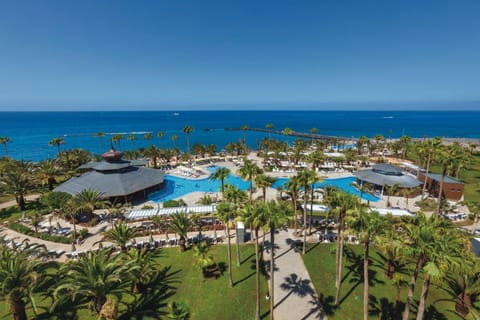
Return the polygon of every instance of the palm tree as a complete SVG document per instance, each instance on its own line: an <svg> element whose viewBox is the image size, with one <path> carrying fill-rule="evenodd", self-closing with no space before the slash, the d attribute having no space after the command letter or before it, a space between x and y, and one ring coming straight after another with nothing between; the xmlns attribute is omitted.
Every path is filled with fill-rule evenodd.
<svg viewBox="0 0 480 320"><path fill-rule="evenodd" d="M422 200L424 199L423 196L423 192L426 188L430 166L436 155L439 149L442 144L442 139L437 137L433 139L424 141L423 143L419 144L417 152L426 155L427 160L424 183L422 189Z"/></svg>
<svg viewBox="0 0 480 320"><path fill-rule="evenodd" d="M315 172L312 171L307 169L297 174L298 183L302 186L303 186L304 196L303 219L303 242L304 244L302 250L302 255L305 255L306 250L305 246L306 242L307 224L307 205L308 193L310 186L310 184L314 181L314 177L316 176Z"/></svg>
<svg viewBox="0 0 480 320"><path fill-rule="evenodd" d="M100 153L104 152L103 151L103 138L105 135L105 133L103 132L97 132L95 135L95 137L99 138L99 141Z"/></svg>
<svg viewBox="0 0 480 320"><path fill-rule="evenodd" d="M109 205L109 201L103 199L103 193L96 190L89 189L85 189L75 195L74 199L77 209L78 214L84 214L88 217L91 217L95 209L101 209L105 208Z"/></svg>
<svg viewBox="0 0 480 320"><path fill-rule="evenodd" d="M78 261L63 264L60 270L60 274L61 284L54 291L55 302L51 309L54 310L59 302L65 301L65 298L70 298L73 303L82 305L88 304L89 309L99 315L108 299L115 298L119 299L129 286L131 285L127 275L131 268L133 268L132 263L124 260L122 255L115 254L113 248L105 248L94 252L91 251L80 257Z"/></svg>
<svg viewBox="0 0 480 320"><path fill-rule="evenodd" d="M225 188L225 200L228 202L233 203L238 209L238 207L242 207L248 199L246 192L232 185L226 183Z"/></svg>
<svg viewBox="0 0 480 320"><path fill-rule="evenodd" d="M260 188L262 189L263 197L265 203L266 201L266 189L273 186L272 185L277 181L277 178L265 175L266 174L260 174L255 177L255 185Z"/></svg>
<svg viewBox="0 0 480 320"><path fill-rule="evenodd" d="M149 250L146 248L140 250L134 249L130 249L124 257L126 263L130 263L135 267L128 271L128 278L132 284L132 293L148 294L150 289L158 284L157 282L159 278L166 275L170 267L162 267L159 261L162 254L159 250Z"/></svg>
<svg viewBox="0 0 480 320"><path fill-rule="evenodd" d="M178 243L179 245L180 252L184 252L186 249L186 241L187 233L190 229L192 225L192 222L187 213L183 212L176 212L171 215L170 220L168 224L169 229L170 229L178 235L179 239Z"/></svg>
<svg viewBox="0 0 480 320"><path fill-rule="evenodd" d="M263 172L263 170L250 160L246 159L243 166L238 170L238 174L240 175L242 179L247 180L249 180L250 184L249 191L250 189L250 203L252 203L253 187L253 181L255 177Z"/></svg>
<svg viewBox="0 0 480 320"><path fill-rule="evenodd" d="M187 138L187 152L190 153L190 134L195 130L190 126L186 125L182 130L182 132L186 134Z"/></svg>
<svg viewBox="0 0 480 320"><path fill-rule="evenodd" d="M163 131L159 131L157 134L157 137L160 139L164 138L166 134L167 133Z"/></svg>
<svg viewBox="0 0 480 320"><path fill-rule="evenodd" d="M407 155L408 146L411 141L411 139L410 137L406 135L402 135L399 140L402 146L402 158L405 159L406 159Z"/></svg>
<svg viewBox="0 0 480 320"><path fill-rule="evenodd" d="M431 281L443 279L447 275L453 272L458 272L467 266L472 267L473 262L466 258L470 253L466 250L459 231L450 226L446 228L439 228L437 224L434 229L429 229L433 234L433 239L429 239L430 241L421 244L426 245L425 250L425 258L423 271L424 275L417 315L417 320L423 320L426 303Z"/></svg>
<svg viewBox="0 0 480 320"><path fill-rule="evenodd" d="M234 204L227 202L223 202L216 206L216 215L219 219L223 221L225 225L227 237L227 249L228 265L229 283L230 287L233 287L233 283L231 265L231 249L230 232L230 228L232 224L232 220L233 220L235 216L235 212L236 208Z"/></svg>
<svg viewBox="0 0 480 320"><path fill-rule="evenodd" d="M178 136L176 134L172 134L170 138L172 140L174 148L176 148L176 141L178 140Z"/></svg>
<svg viewBox="0 0 480 320"><path fill-rule="evenodd" d="M196 263L201 267L203 276L205 277L206 273L206 269L205 268L212 264L214 260L213 261L213 256L209 251L209 247L206 242L207 241L203 241L199 244L194 246L193 249L193 255L196 260Z"/></svg>
<svg viewBox="0 0 480 320"><path fill-rule="evenodd" d="M441 202L443 195L443 190L445 178L451 170L455 164L458 155L457 150L453 145L448 146L444 146L440 147L437 153L437 161L441 168L442 172L442 178L440 184L437 201L437 206L436 210L437 214L441 214Z"/></svg>
<svg viewBox="0 0 480 320"><path fill-rule="evenodd" d="M289 180L286 185L287 193L290 197L291 198L294 216L293 215L294 223L294 231L295 237L297 234L297 227L298 229L297 222L297 201L299 197L299 193L301 184L300 183L297 175L289 179Z"/></svg>
<svg viewBox="0 0 480 320"><path fill-rule="evenodd" d="M49 145L52 146L57 146L57 155L60 156L60 145L64 144L64 139L59 137L56 137L49 141Z"/></svg>
<svg viewBox="0 0 480 320"><path fill-rule="evenodd" d="M243 143L246 144L246 132L249 128L248 125L242 125L241 128L242 131L243 129Z"/></svg>
<svg viewBox="0 0 480 320"><path fill-rule="evenodd" d="M407 256L415 260L415 265L409 286L407 298L403 315L404 320L409 320L410 309L413 299L415 286L419 272L424 269L424 281L417 314L417 319L422 319L431 278L435 278L445 274L447 266L451 270L459 267L459 256L463 256L461 238L455 230L450 222L435 215L428 218L421 211L415 218L411 218L410 222L405 226L404 241ZM465 264L467 259L461 259Z"/></svg>
<svg viewBox="0 0 480 320"><path fill-rule="evenodd" d="M118 146L119 149L121 149L121 140L125 139L123 134L116 134L111 138L111 142L116 142Z"/></svg>
<svg viewBox="0 0 480 320"><path fill-rule="evenodd" d="M363 150L363 149L369 145L369 141L368 137L367 137L363 135L357 141L357 145L356 143L358 154L361 155Z"/></svg>
<svg viewBox="0 0 480 320"><path fill-rule="evenodd" d="M342 275L343 253L343 232L345 221L347 214L358 208L360 204L358 199L356 196L346 193L342 191L336 191L326 199L328 204L332 211L337 214L337 233L338 241L337 239L336 262L336 288L335 305L338 306L340 299L340 292Z"/></svg>
<svg viewBox="0 0 480 320"><path fill-rule="evenodd" d="M154 145L150 145L149 147L144 150L144 155L148 158L150 159L154 166L154 168L157 168L157 161L158 159L161 155L160 149L158 148Z"/></svg>
<svg viewBox="0 0 480 320"><path fill-rule="evenodd" d="M215 172L210 175L210 179L213 180L220 180L221 182L222 199L225 199L225 181L229 175L231 171L227 168L225 167L219 167Z"/></svg>
<svg viewBox="0 0 480 320"><path fill-rule="evenodd" d="M151 140L153 137L151 132L148 132L144 134L143 137L144 140Z"/></svg>
<svg viewBox="0 0 480 320"><path fill-rule="evenodd" d="M137 138L135 134L130 134L127 136L127 140L131 142L133 148L134 144L134 143Z"/></svg>
<svg viewBox="0 0 480 320"><path fill-rule="evenodd" d="M271 139L270 136L270 131L273 130L274 126L274 124L272 123L267 123L265 126L265 127L268 131L269 135L268 136L269 141Z"/></svg>
<svg viewBox="0 0 480 320"><path fill-rule="evenodd" d="M448 293L455 302L455 311L464 318L468 315L478 302L480 297L480 273L477 268L473 273L469 270L457 273L448 274L445 281L446 285L441 287L441 288Z"/></svg>
<svg viewBox="0 0 480 320"><path fill-rule="evenodd" d="M260 253L258 239L258 233L259 229L264 227L266 222L265 219L265 205L259 202L255 202L248 205L242 209L241 218L247 226L248 224L254 233L255 243L255 249L256 283L256 308L255 319L260 320Z"/></svg>
<svg viewBox="0 0 480 320"><path fill-rule="evenodd" d="M360 242L364 243L364 290L363 294L364 306L364 319L368 320L369 290L369 247L373 239L377 236L385 232L389 226L386 219L376 211L371 212L367 212L365 207L361 209L358 218L352 223L352 228L356 233Z"/></svg>
<svg viewBox="0 0 480 320"><path fill-rule="evenodd" d="M30 223L34 228L34 233L36 237L38 234L38 228L43 220L43 218L40 214L36 213L30 217L31 221Z"/></svg>
<svg viewBox="0 0 480 320"><path fill-rule="evenodd" d="M273 200L265 204L265 226L268 227L270 234L270 319L274 320L274 284L275 252L275 230L286 226L288 222L291 215L291 211L285 203L277 203Z"/></svg>
<svg viewBox="0 0 480 320"><path fill-rule="evenodd" d="M5 152L5 156L8 157L8 152L7 143L10 143L11 141L12 140L8 137L0 137L0 144L3 144Z"/></svg>
<svg viewBox="0 0 480 320"><path fill-rule="evenodd" d="M41 161L38 165L38 175L39 173L41 181L46 181L48 186L48 190L53 190L53 186L56 182L56 179L62 174L62 170L59 165L58 167L57 161L50 159L46 159L48 160Z"/></svg>
<svg viewBox="0 0 480 320"><path fill-rule="evenodd" d="M103 232L104 240L112 242L118 246L119 246L122 252L126 252L127 249L126 244L140 234L143 228L134 226L129 226L122 221L114 225L109 229Z"/></svg>
<svg viewBox="0 0 480 320"><path fill-rule="evenodd" d="M46 253L46 248L35 244L29 244L26 240L19 246L12 242L12 247L6 246L3 239L0 245L0 295L7 303L14 320L27 320L26 309L26 304L31 303L36 313L37 305L35 301L36 293L39 292L39 287L43 285L50 277L46 270L57 267L55 263L46 263L39 259L32 259L31 256Z"/></svg>
<svg viewBox="0 0 480 320"><path fill-rule="evenodd" d="M392 185L391 186L387 185L384 186L384 189L387 194L387 207L391 207L390 198L390 197L394 195L399 187L399 184L397 183Z"/></svg>
<svg viewBox="0 0 480 320"><path fill-rule="evenodd" d="M26 210L25 197L27 193L33 189L35 185L33 178L34 168L33 164L29 161L24 161L10 160L7 164L4 171L0 176L0 186L5 193L14 195L18 206L21 212Z"/></svg>

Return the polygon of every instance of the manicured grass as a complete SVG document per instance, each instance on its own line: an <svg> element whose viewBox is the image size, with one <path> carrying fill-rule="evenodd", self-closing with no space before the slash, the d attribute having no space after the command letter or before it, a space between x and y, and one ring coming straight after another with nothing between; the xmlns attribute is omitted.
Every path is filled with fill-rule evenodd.
<svg viewBox="0 0 480 320"><path fill-rule="evenodd" d="M180 254L177 248L164 250L165 256L161 263L170 264L173 270L179 270L178 278L181 282L177 284L177 291L171 300L186 302L191 312L191 319L239 319L254 319L255 311L255 258L253 245L241 245L240 250L242 263L240 267L235 266L235 246L232 244L232 270L234 287L230 288L228 282L228 274L227 270L218 279L212 278L204 279L200 268L194 264L195 259L191 250ZM217 245L210 248L216 262L223 265L227 268L227 245ZM261 298L261 315L268 317L269 309L268 300ZM262 298L269 291L266 279L262 276L261 281Z"/></svg>
<svg viewBox="0 0 480 320"><path fill-rule="evenodd" d="M345 246L346 254L344 258L343 279L340 294L341 303L338 309L334 307L335 287L335 244L310 244L308 252L304 258L305 265L308 270L322 305L329 319L363 319L363 246ZM401 319L407 294L407 287L401 288L400 295L401 302L396 304L397 288L392 281L384 277L383 265L376 250L372 249L370 255L370 269L369 308L370 314L368 319ZM451 312L454 308L454 303L440 300L450 298L433 283L429 291L426 310L425 319L460 319ZM411 318L415 319L418 301L423 279L419 276L415 289L414 306L411 311ZM404 275L405 280L410 281L411 274Z"/></svg>
<svg viewBox="0 0 480 320"><path fill-rule="evenodd" d="M240 245L242 265L238 268L235 263L235 246L232 244L232 271L234 284L233 288L229 288L227 266L227 245L216 245L210 247L215 262L225 267L225 271L216 278L203 278L201 269L196 265L192 250L180 253L178 248L167 248L161 249L163 253L158 262L164 266L171 266L171 271L174 275L175 294L167 301L185 302L189 308L192 320L210 320L219 319L246 320L253 319L255 314L255 301L256 297L255 286L255 261L253 245ZM38 319L63 319L60 317L50 316L47 311L51 303L50 299L37 294L37 302L40 310ZM261 313L263 320L269 317L269 308L268 301L264 298L269 289L265 277L261 276ZM84 308L77 310L77 319L91 319L96 318L92 313ZM10 319L8 307L3 300L0 304L0 319ZM29 319L33 317L33 311L31 305L27 305L27 310ZM131 295L125 295L123 299L127 303L133 299ZM119 305L120 315L125 307ZM165 307L162 311L169 311ZM164 300L157 303L164 303ZM68 310L73 311L73 307Z"/></svg>

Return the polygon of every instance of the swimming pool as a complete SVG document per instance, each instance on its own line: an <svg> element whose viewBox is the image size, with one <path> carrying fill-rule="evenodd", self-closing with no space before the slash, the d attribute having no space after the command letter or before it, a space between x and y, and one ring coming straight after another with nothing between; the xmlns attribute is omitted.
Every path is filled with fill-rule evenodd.
<svg viewBox="0 0 480 320"><path fill-rule="evenodd" d="M148 199L155 202L163 202L181 197L189 193L196 192L221 192L221 181L213 180L208 178L195 180L177 177L176 176L166 175L164 181L164 185L162 189L149 195ZM231 184L242 190L248 190L249 186L249 181L244 181L239 177L230 174L225 181L225 184ZM214 172L220 167L212 166L207 168L211 174Z"/></svg>
<svg viewBox="0 0 480 320"><path fill-rule="evenodd" d="M216 180L212 180L208 178L195 180L166 175L164 181L164 185L162 189L149 195L147 199L159 203L174 199L179 198L189 193L196 192L202 192L206 193L213 192L219 192L221 188L221 182ZM330 179L326 179L321 183L316 183L315 186L321 188L329 185L334 186L356 196L360 197L360 192L350 184L357 179L354 177L345 177L347 178ZM244 181L239 177L230 174L225 181L225 184L231 184L242 190L248 190L249 186L249 181ZM290 179L286 178L280 178L272 185L273 189L283 185ZM374 202L379 200L378 198L370 194L364 193L362 199ZM207 169L212 173L214 172L220 167L212 166Z"/></svg>
<svg viewBox="0 0 480 320"><path fill-rule="evenodd" d="M354 177L345 177L343 178L329 179L325 179L320 183L315 183L315 188L322 188L328 186L333 186L338 188L348 193L356 195L358 197L360 197L360 192L356 188L351 185L357 179ZM380 199L368 193L362 193L362 199L373 202L379 201ZM282 186L290 180L287 178L280 178L273 184L273 188L278 188L276 187Z"/></svg>

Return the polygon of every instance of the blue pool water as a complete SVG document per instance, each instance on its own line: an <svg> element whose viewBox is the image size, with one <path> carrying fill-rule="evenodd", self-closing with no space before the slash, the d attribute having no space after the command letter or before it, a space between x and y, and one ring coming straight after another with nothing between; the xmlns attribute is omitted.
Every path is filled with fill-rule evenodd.
<svg viewBox="0 0 480 320"><path fill-rule="evenodd" d="M196 192L217 192L221 191L221 181L213 180L208 178L195 180L177 177L176 176L166 175L164 181L164 185L161 190L158 191L149 195L149 200L156 202L163 202L181 197L189 193ZM245 181L238 177L230 174L225 181L225 184L231 184L242 190L248 190L249 186L249 182ZM211 173L215 172L219 167L213 166L208 168Z"/></svg>
<svg viewBox="0 0 480 320"><path fill-rule="evenodd" d="M153 193L149 195L149 200L156 202L163 202L181 197L189 193L196 192L218 192L221 188L221 182L207 178L195 180L166 175L164 181L164 185L160 191ZM355 177L346 177L348 178L326 179L323 182L314 184L317 187L334 186L356 196L360 197L360 192L350 184L355 181ZM245 181L238 177L233 175L229 175L224 183L233 185L242 190L248 190L249 186L249 182ZM280 178L273 184L273 188L283 185L288 182L288 178ZM376 197L365 193L361 196L364 200L368 200L374 202L380 200ZM219 168L215 166L207 168L212 173L214 172Z"/></svg>
<svg viewBox="0 0 480 320"><path fill-rule="evenodd" d="M346 177L344 178L330 179L326 179L320 183L315 183L315 188L322 188L328 186L333 186L338 188L348 193L356 195L358 197L360 197L360 192L356 188L351 185L356 179L355 177ZM373 202L379 201L379 198L367 193L362 193L362 199L367 200ZM274 188L281 186L288 182L289 178L279 178L273 185Z"/></svg>

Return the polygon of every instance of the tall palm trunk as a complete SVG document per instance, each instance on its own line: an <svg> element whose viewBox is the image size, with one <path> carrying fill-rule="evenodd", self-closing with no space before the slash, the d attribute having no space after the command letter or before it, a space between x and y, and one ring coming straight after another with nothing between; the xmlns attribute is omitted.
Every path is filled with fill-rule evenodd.
<svg viewBox="0 0 480 320"><path fill-rule="evenodd" d="M304 199L303 218L303 242L302 255L305 255L306 251L306 235L307 229L306 225L307 217L307 189L305 185L304 190Z"/></svg>
<svg viewBox="0 0 480 320"><path fill-rule="evenodd" d="M16 197L16 201L19 207L19 208L21 211L25 211L26 209L25 199L23 195L22 194L17 196Z"/></svg>
<svg viewBox="0 0 480 320"><path fill-rule="evenodd" d="M423 264L423 258L419 258L416 265L415 269L410 282L409 287L408 293L403 316L403 320L408 320L409 318L410 308L413 301L414 290L415 288L415 283L416 283L419 271Z"/></svg>
<svg viewBox="0 0 480 320"><path fill-rule="evenodd" d="M72 243L72 250L75 250L76 240L76 228L75 217L72 217L73 230Z"/></svg>
<svg viewBox="0 0 480 320"><path fill-rule="evenodd" d="M438 215L440 215L441 202L442 198L444 184L446 173L446 168L444 168L442 172L442 178L441 180L439 192L437 200L437 206L436 210Z"/></svg>
<svg viewBox="0 0 480 320"><path fill-rule="evenodd" d="M297 211L296 198L294 197L292 197L292 202L294 213L294 235L296 236L298 231L297 220Z"/></svg>
<svg viewBox="0 0 480 320"><path fill-rule="evenodd" d="M250 192L249 199L251 205L253 201L252 202L253 190L253 177L250 176L249 178L250 182L249 190Z"/></svg>
<svg viewBox="0 0 480 320"><path fill-rule="evenodd" d="M256 268L256 311L255 318L256 320L260 320L260 262L259 257L260 253L259 253L258 232L258 228L255 228L254 232L255 234L255 248Z"/></svg>
<svg viewBox="0 0 480 320"><path fill-rule="evenodd" d="M310 236L312 233L313 215L313 210L314 194L314 190L315 178L312 183L311 193L310 206L310 214L309 231Z"/></svg>
<svg viewBox="0 0 480 320"><path fill-rule="evenodd" d="M9 304L10 310L11 314L12 312L13 318L15 320L27 320L26 312L25 307L25 303L20 299L18 300L10 300Z"/></svg>
<svg viewBox="0 0 480 320"><path fill-rule="evenodd" d="M425 190L427 182L429 170L431 159L431 154L429 153L427 161L427 165L425 175L425 179L422 189L422 200L426 199L424 197L423 190Z"/></svg>
<svg viewBox="0 0 480 320"><path fill-rule="evenodd" d="M363 308L364 316L364 320L368 320L368 312L369 292L369 272L368 274L369 266L369 241L365 241L364 256L364 290L363 295L364 304Z"/></svg>
<svg viewBox="0 0 480 320"><path fill-rule="evenodd" d="M235 236L236 242L235 240L236 244L236 259L237 267L241 266L240 265L240 253L239 242L238 231L238 227L236 230L236 238Z"/></svg>
<svg viewBox="0 0 480 320"><path fill-rule="evenodd" d="M270 319L273 320L274 318L274 254L274 245L275 229L271 227L270 230Z"/></svg>
<svg viewBox="0 0 480 320"><path fill-rule="evenodd" d="M430 281L430 276L427 274L425 274L419 303L418 308L417 316L416 320L422 320L424 314L427 297L429 289Z"/></svg>
<svg viewBox="0 0 480 320"><path fill-rule="evenodd" d="M342 275L343 253L343 236L342 232L343 218L343 213L340 213L338 221L337 234L338 239L337 239L336 262L336 286L335 305L337 306L339 305L340 295L341 279Z"/></svg>
<svg viewBox="0 0 480 320"><path fill-rule="evenodd" d="M230 234L230 230L228 226L226 227L227 231L227 246L228 264L229 282L230 287L233 287L232 271L231 266L231 247Z"/></svg>

